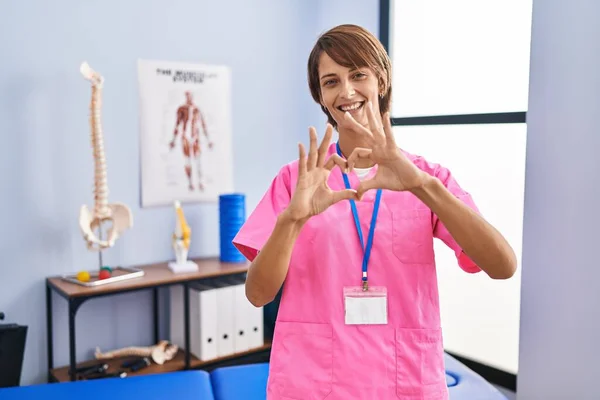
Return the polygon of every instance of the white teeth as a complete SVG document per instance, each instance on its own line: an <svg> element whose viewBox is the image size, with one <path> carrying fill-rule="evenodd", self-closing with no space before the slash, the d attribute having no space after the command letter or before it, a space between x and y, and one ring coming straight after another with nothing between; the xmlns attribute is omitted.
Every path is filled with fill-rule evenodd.
<svg viewBox="0 0 600 400"><path fill-rule="evenodd" d="M362 104L362 102L357 102L350 105L342 106L340 107L342 111L351 111L359 108Z"/></svg>

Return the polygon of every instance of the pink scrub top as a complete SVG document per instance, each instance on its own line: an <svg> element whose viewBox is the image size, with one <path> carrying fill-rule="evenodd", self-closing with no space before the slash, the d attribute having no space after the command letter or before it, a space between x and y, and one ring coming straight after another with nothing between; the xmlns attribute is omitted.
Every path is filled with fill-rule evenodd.
<svg viewBox="0 0 600 400"><path fill-rule="evenodd" d="M267 392L268 400L290 399L313 400L385 400L389 399L434 400L448 399L444 363L439 301L433 238L439 238L455 252L459 266L469 274L481 271L464 253L443 225L427 206L410 193L383 190L368 268L369 286L386 286L388 294L388 323L384 325L345 325L343 287L361 285L363 253L349 201L339 202L308 221L297 238L283 288L272 344ZM233 243L251 262L272 232L277 217L287 206L295 188L298 175L297 160L282 168L235 238ZM446 168L405 152L420 169L438 178L447 189L473 209L478 211L470 195L462 189ZM376 190L371 190L356 205L365 241L368 236ZM345 190L343 173L335 167L327 181L332 190ZM354 172L347 175L354 189L360 181ZM327 154L335 154L336 146L332 143ZM376 165L366 178L375 175Z"/></svg>

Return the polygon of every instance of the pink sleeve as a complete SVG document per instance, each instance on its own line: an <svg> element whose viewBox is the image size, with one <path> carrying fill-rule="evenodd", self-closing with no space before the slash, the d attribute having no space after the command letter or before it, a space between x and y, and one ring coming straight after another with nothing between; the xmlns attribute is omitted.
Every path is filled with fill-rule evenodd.
<svg viewBox="0 0 600 400"><path fill-rule="evenodd" d="M443 241L448 247L454 251L459 265L466 273L476 273L482 270L464 253L462 249L435 214L433 218L434 236ZM435 175L451 193L476 212L479 213L478 209L469 193L462 189L449 170L441 166L437 165L435 169Z"/></svg>
<svg viewBox="0 0 600 400"><path fill-rule="evenodd" d="M252 262L272 232L278 216L287 206L291 197L291 181L290 166L288 165L281 169L256 207L247 219L231 243L250 261Z"/></svg>
<svg viewBox="0 0 600 400"><path fill-rule="evenodd" d="M416 156L414 161L417 166L424 171L438 178L447 189L455 196L476 212L479 213L478 209L469 193L462 189L449 170L437 164L428 162L422 157ZM434 230L433 235L444 242L455 254L459 265L462 269L468 273L476 273L482 270L469 258L436 215L434 213L432 224Z"/></svg>

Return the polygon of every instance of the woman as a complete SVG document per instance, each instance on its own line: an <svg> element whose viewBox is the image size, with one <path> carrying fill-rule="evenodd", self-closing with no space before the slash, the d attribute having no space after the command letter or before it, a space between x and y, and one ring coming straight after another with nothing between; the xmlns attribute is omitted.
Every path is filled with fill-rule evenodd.
<svg viewBox="0 0 600 400"><path fill-rule="evenodd" d="M299 144L299 159L283 167L260 202L234 240L235 245L251 261L246 284L247 297L256 306L263 306L273 300L285 280L273 339L268 387L268 399L447 399L433 241L434 236L441 239L455 252L459 266L468 273L483 271L496 280L512 277L516 267L515 254L502 235L481 217L470 195L460 187L448 169L402 150L396 145L390 124L391 76L390 60L380 42L364 29L349 24L331 29L319 38L310 55L308 63L309 86L313 97L321 106L328 119L327 129L319 145L315 129L310 127L310 144L307 155L304 145ZM330 143L334 127L339 132L339 143Z"/></svg>

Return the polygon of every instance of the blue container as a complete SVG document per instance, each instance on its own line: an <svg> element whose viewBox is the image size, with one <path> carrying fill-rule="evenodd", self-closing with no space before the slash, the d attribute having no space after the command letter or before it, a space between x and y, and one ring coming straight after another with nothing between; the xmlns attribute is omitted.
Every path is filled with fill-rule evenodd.
<svg viewBox="0 0 600 400"><path fill-rule="evenodd" d="M244 223L246 218L245 207L245 195L235 193L220 195L219 200L219 218L220 240L220 259L222 262L241 263L246 262L246 258L243 255L231 242L237 234Z"/></svg>
<svg viewBox="0 0 600 400"><path fill-rule="evenodd" d="M243 205L241 207L232 204L230 208L223 210L219 210L219 212L220 216L226 218L223 220L228 221L234 219L240 219L245 220L245 211Z"/></svg>
<svg viewBox="0 0 600 400"><path fill-rule="evenodd" d="M231 204L229 203L244 204L245 202L245 195L243 194L234 193L230 194L224 194L220 196L220 204L226 204L224 203Z"/></svg>

